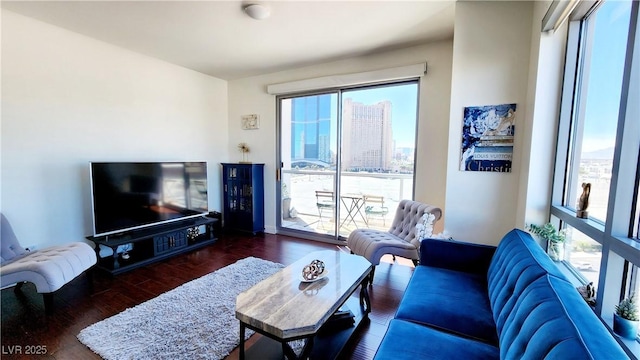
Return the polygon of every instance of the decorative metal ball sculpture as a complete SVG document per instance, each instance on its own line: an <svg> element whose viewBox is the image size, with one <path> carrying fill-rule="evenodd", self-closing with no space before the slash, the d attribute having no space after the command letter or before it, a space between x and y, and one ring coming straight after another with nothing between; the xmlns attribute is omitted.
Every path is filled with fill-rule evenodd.
<svg viewBox="0 0 640 360"><path fill-rule="evenodd" d="M320 260L316 259L309 264L304 267L302 271L302 276L306 281L310 281L318 279L324 272L325 268L325 263Z"/></svg>

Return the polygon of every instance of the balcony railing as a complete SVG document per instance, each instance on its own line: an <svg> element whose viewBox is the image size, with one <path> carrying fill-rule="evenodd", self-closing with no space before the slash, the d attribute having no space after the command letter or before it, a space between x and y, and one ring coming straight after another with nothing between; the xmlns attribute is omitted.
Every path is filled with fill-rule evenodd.
<svg viewBox="0 0 640 360"><path fill-rule="evenodd" d="M290 201L283 201L283 218L282 225L286 228L333 235L336 227L336 211L339 219L338 228L339 234L345 237L356 228L371 228L383 230L388 230L394 216L399 201L406 198L412 198L413 188L413 174L354 172L342 172L341 176L339 209L319 206L315 191L329 191L336 195L336 173L331 171L313 170L283 170L282 180L286 188ZM381 196L384 204L364 203L364 195L372 195ZM382 206L389 210L385 213L378 211L374 213L366 210L370 206L376 208Z"/></svg>

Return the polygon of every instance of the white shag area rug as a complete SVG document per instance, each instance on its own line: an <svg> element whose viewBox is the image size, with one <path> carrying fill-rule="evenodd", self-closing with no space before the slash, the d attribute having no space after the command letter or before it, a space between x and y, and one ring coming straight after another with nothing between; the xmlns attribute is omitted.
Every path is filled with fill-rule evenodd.
<svg viewBox="0 0 640 360"><path fill-rule="evenodd" d="M235 302L238 294L280 270L284 265L253 257L248 257L195 280L189 282L157 297L83 329L77 337L84 344L106 360L140 359L221 359L228 355L239 343L239 322L235 317ZM247 329L246 338L254 333Z"/></svg>

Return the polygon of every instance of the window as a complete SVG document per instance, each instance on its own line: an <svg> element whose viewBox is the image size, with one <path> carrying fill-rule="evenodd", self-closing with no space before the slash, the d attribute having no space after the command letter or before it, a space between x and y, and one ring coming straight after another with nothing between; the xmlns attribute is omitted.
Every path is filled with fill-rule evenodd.
<svg viewBox="0 0 640 360"><path fill-rule="evenodd" d="M640 199L639 193L640 111L637 105L640 83L638 50L638 2L629 0L619 1L581 2L571 15L568 29L565 71L562 94L551 210L552 221L567 231L567 244L564 263L575 272L584 283L591 282L597 285L597 303L595 312L607 322L612 316L614 305L624 296L640 289L638 269L640 265L640 250L638 230L640 221ZM591 184L587 218L577 217L577 203L586 183Z"/></svg>
<svg viewBox="0 0 640 360"><path fill-rule="evenodd" d="M574 269L578 271L581 276L582 280L586 283L592 282L597 289L599 279L600 267L602 255L602 245L578 230L568 225L566 227L567 232L566 241L567 245L566 248L565 259Z"/></svg>
<svg viewBox="0 0 640 360"><path fill-rule="evenodd" d="M606 218L616 135L618 120L630 17L631 1L607 1L583 21L578 48L578 76L575 80L575 106L572 110L570 154L567 175L567 188L563 202L568 208L575 209L577 200L582 192L582 184L591 183L589 214L592 218L604 222Z"/></svg>

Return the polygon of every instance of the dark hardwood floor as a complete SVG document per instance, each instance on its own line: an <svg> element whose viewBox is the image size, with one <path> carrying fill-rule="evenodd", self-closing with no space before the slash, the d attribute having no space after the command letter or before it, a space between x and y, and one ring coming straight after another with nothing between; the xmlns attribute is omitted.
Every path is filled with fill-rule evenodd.
<svg viewBox="0 0 640 360"><path fill-rule="evenodd" d="M157 296L186 282L214 271L245 257L252 256L288 265L312 251L327 249L337 249L336 245L327 244L284 236L268 234L256 237L232 235L223 235L215 244L113 277L99 271L93 273L93 290L90 289L87 276L83 274L54 294L54 314L48 317L44 313L42 294L36 294L33 284L25 284L19 292L14 292L13 288L1 290L1 338L3 359L101 359L75 337L83 328ZM385 258L377 268L373 286L369 288L372 307L370 318L353 337L343 353L345 359L372 359L390 321L393 317L413 270L411 262L398 259L401 263L391 263L391 258ZM46 354L38 356L8 354L20 348L24 353L27 346L46 346ZM238 353L236 348L226 359L238 359ZM247 345L255 341L255 334Z"/></svg>

